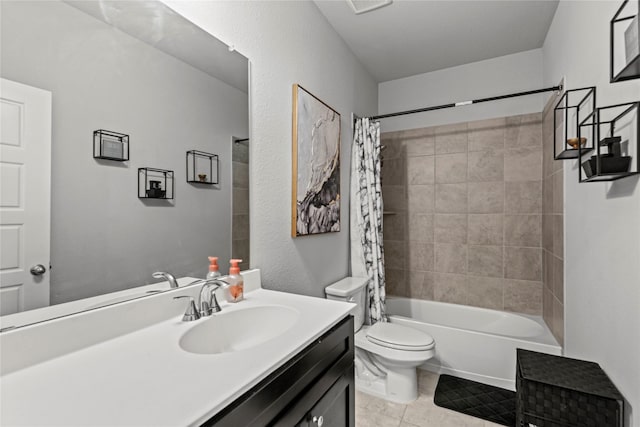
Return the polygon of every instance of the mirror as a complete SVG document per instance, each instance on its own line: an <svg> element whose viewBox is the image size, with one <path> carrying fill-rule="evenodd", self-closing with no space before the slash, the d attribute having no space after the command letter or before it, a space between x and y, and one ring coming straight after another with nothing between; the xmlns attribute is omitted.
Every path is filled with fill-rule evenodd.
<svg viewBox="0 0 640 427"><path fill-rule="evenodd" d="M1 78L52 92L51 158L51 227L50 282L50 312L66 314L92 307L77 302L108 293L106 301L116 302L145 295L146 291L121 295L122 291L160 281L152 277L152 272L165 271L178 277L205 277L210 256L218 256L221 272L226 274L231 256L244 258L243 269L248 267L248 60L159 1L1 1ZM139 168L155 168L173 171L173 199L138 197ZM117 161L94 158L94 131L102 129L129 135L129 161ZM187 183L187 154L190 149L217 155L218 184L211 184L212 177L204 176L203 182ZM10 306L1 318L3 328L30 322L20 320L26 313L11 314ZM167 195L157 188L147 195Z"/></svg>

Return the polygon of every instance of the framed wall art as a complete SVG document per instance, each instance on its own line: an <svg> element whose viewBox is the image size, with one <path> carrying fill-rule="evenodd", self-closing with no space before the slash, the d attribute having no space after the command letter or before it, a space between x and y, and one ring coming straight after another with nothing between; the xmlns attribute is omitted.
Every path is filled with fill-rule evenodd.
<svg viewBox="0 0 640 427"><path fill-rule="evenodd" d="M292 237L302 236L340 231L340 114L299 85L294 83L293 89L292 182Z"/></svg>

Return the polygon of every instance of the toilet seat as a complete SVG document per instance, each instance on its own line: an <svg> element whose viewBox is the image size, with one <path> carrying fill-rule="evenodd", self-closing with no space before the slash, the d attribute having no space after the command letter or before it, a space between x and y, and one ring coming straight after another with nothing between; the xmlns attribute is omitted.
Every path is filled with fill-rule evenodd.
<svg viewBox="0 0 640 427"><path fill-rule="evenodd" d="M398 350L411 351L425 351L434 348L434 341L431 336L419 330L404 326L385 322L378 322L366 330L366 337L368 341L381 346Z"/></svg>

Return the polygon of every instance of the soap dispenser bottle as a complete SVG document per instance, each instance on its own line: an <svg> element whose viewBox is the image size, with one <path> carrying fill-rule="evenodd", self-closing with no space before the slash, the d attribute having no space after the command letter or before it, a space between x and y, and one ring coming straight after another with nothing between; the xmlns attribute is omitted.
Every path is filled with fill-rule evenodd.
<svg viewBox="0 0 640 427"><path fill-rule="evenodd" d="M231 266L229 271L229 275L224 278L230 284L226 289L225 296L228 302L232 302L233 303L241 301L243 298L243 278L240 274L240 269L238 265L243 260L239 259L231 259L230 262Z"/></svg>
<svg viewBox="0 0 640 427"><path fill-rule="evenodd" d="M207 280L216 278L221 277L221 273L219 271L218 261L218 257L208 257L210 263L209 266L209 271L206 277Z"/></svg>

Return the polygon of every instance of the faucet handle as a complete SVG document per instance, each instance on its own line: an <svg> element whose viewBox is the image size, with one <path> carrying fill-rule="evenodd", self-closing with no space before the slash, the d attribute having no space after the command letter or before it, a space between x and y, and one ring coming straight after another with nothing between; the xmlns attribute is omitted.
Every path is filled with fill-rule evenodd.
<svg viewBox="0 0 640 427"><path fill-rule="evenodd" d="M209 306L212 313L216 313L221 311L222 310L217 300L215 290L211 292L211 298L209 302Z"/></svg>
<svg viewBox="0 0 640 427"><path fill-rule="evenodd" d="M188 298L190 299L186 310L183 316L182 321L192 321L197 320L201 317L198 311L193 297L185 295L181 296L174 297L174 299Z"/></svg>

